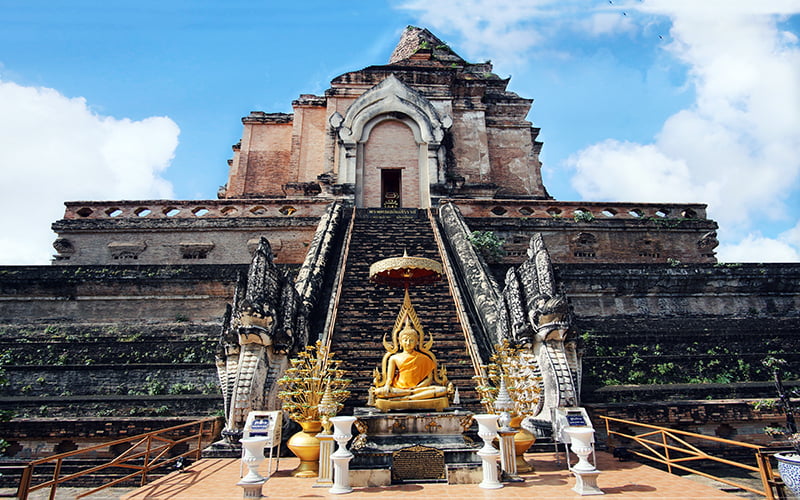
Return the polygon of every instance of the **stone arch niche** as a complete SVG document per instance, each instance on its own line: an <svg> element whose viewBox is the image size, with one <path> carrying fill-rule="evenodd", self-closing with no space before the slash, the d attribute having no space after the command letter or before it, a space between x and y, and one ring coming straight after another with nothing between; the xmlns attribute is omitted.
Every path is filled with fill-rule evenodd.
<svg viewBox="0 0 800 500"><path fill-rule="evenodd" d="M416 123L404 116L397 116L391 115L382 115L371 121L365 128L365 140L363 144L362 191L363 207L382 207L393 208L421 206L421 197L424 186L420 183L419 130Z"/></svg>
<svg viewBox="0 0 800 500"><path fill-rule="evenodd" d="M385 177L381 177L383 170L398 170L402 189L402 206L412 208L431 208L430 186L444 181L444 153L442 143L445 131L452 125L452 119L448 116L441 117L430 101L400 81L392 74L363 94L350 105L343 118L338 112L329 117L331 126L338 131L339 143L339 177L341 183L354 185L356 207L379 206ZM393 164L389 161L394 154L399 163Z"/></svg>

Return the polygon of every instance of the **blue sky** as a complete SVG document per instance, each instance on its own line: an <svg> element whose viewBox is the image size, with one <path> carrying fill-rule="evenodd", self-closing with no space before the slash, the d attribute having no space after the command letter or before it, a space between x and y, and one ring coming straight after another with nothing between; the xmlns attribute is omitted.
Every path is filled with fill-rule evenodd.
<svg viewBox="0 0 800 500"><path fill-rule="evenodd" d="M426 26L470 62L491 60L498 75L511 78L510 89L535 101L529 119L542 130L545 185L557 200L709 202L709 215L720 223L718 256L723 262L800 261L800 0L634 0L625 2L614 0L412 0L324 2L130 0L57 2L37 0L0 0L0 185L7 187L0 205L0 264L47 264L52 253L50 224L63 215L63 200L158 199L209 199L226 180L230 147L241 137L241 118L253 110L285 113L300 93L322 94L336 75L374 64L385 64L405 25Z"/></svg>

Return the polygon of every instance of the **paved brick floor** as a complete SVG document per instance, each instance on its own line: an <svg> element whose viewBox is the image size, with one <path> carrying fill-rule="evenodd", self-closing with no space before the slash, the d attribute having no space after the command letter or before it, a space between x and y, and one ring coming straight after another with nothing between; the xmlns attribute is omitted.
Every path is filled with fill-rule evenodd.
<svg viewBox="0 0 800 500"><path fill-rule="evenodd" d="M504 488L496 490L484 490L475 485L417 484L382 487L356 488L353 493L345 495L332 495L324 488L312 488L316 479L300 479L291 477L288 472L298 464L297 459L280 459L280 469L267 482L262 491L267 498L286 499L343 498L354 499L410 499L414 498L430 500L463 499L549 499L582 498L571 489L575 483L570 473L557 464L554 454L530 454L525 457L536 466L536 473L524 475L525 483L507 483ZM740 497L689 479L673 475L636 462L620 462L605 453L599 452L597 466L600 471L598 484L606 495L600 498L679 500L727 499L732 500ZM242 499L242 489L236 485L239 479L239 461L228 459L205 459L192 465L188 472L171 474L144 487L122 496L124 500L212 500ZM266 471L266 463L261 467Z"/></svg>

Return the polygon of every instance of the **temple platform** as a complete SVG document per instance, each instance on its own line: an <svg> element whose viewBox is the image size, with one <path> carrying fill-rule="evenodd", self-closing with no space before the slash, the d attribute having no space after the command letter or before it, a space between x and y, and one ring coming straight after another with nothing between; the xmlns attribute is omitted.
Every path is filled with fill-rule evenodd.
<svg viewBox="0 0 800 500"><path fill-rule="evenodd" d="M433 498L482 499L549 499L582 498L573 491L575 480L571 473L558 463L553 453L526 454L526 459L536 465L536 474L521 474L525 481L517 483L505 483L505 487L497 490L485 490L473 484L450 485L441 483L425 484L406 484L381 487L358 487L351 493L343 496L350 499L429 499ZM601 471L597 483L606 496L593 498L624 499L734 500L741 497L690 479L670 474L637 462L620 462L607 453L597 452L597 467ZM235 484L239 481L239 460L227 459L204 459L190 466L185 473L173 473L150 484L122 496L122 500L238 500L242 498L242 489ZM270 498L342 498L342 495L330 494L326 488L314 488L315 479L302 479L291 477L289 473L300 462L295 458L280 458L280 468L267 482L263 488L264 496ZM266 473L267 461L262 464L262 474Z"/></svg>

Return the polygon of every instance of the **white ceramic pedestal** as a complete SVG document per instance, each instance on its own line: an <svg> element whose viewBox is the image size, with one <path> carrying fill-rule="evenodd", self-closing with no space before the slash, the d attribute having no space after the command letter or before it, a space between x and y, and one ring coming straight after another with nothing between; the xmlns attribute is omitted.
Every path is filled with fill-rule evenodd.
<svg viewBox="0 0 800 500"><path fill-rule="evenodd" d="M354 491L350 485L349 470L349 462L354 456L346 447L347 443L352 436L351 429L352 424L356 421L356 417L350 416L342 416L340 417L334 417L330 419L334 426L334 432L333 436L338 444L338 449L330 456L333 463L333 485L328 491L333 494L344 494Z"/></svg>
<svg viewBox="0 0 800 500"><path fill-rule="evenodd" d="M269 440L267 437L251 437L249 438L244 438L240 440L244 450L244 456L242 459L244 465L248 467L248 472L246 476L242 478L241 482L248 483L253 483L266 480L258 472L259 465L266 459L263 452L266 444Z"/></svg>
<svg viewBox="0 0 800 500"><path fill-rule="evenodd" d="M497 425L498 415L486 414L480 414L474 415L473 419L477 422L479 427L478 434L484 442L484 446L476 453L481 457L482 463L483 480L478 486L485 489L496 489L504 487L498 480L497 466L497 462L500 455L497 449L492 446L492 440L497 437Z"/></svg>
<svg viewBox="0 0 800 500"><path fill-rule="evenodd" d="M579 461L571 469L576 478L576 485L572 490L581 495L600 495L605 493L597 486L597 477L600 473L593 464L587 460L593 450L592 445L592 440L595 430L590 427L568 427L565 431L570 437L572 451L578 456Z"/></svg>
<svg viewBox="0 0 800 500"><path fill-rule="evenodd" d="M240 439L245 454L241 461L248 467L248 474L243 477L237 485L243 488L243 498L262 498L262 488L267 479L262 476L258 473L259 466L266 459L263 452L266 444L269 440L267 437L252 437Z"/></svg>

